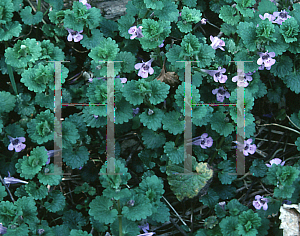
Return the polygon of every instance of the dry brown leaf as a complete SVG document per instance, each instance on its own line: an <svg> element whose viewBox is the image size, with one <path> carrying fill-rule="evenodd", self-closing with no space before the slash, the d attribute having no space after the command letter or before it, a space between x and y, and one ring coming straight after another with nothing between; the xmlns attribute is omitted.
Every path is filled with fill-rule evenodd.
<svg viewBox="0 0 300 236"><path fill-rule="evenodd" d="M179 76L174 72L166 72L165 69L165 65L163 65L163 67L161 71L161 72L157 78L156 76L156 79L162 82L166 82L165 83L170 85L171 86L175 86L180 83L179 78Z"/></svg>

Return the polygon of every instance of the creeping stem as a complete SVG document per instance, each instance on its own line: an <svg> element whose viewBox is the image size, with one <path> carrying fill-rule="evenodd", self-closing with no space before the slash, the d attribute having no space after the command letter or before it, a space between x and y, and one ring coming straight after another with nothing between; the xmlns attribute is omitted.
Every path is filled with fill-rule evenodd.
<svg viewBox="0 0 300 236"><path fill-rule="evenodd" d="M122 229L122 217L120 204L120 200L117 200L118 208L118 212L119 226L119 236L123 236Z"/></svg>

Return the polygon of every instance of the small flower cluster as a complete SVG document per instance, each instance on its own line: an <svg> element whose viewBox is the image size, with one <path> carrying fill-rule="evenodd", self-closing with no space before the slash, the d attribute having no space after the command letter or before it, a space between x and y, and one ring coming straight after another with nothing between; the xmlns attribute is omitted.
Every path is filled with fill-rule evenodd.
<svg viewBox="0 0 300 236"><path fill-rule="evenodd" d="M156 233L154 232L148 232L149 228L149 224L147 223L144 225L138 227L142 230L143 230L144 233L142 234L136 235L139 236L152 236L152 235Z"/></svg>
<svg viewBox="0 0 300 236"><path fill-rule="evenodd" d="M260 13L259 17L263 20L267 19L273 23L278 23L276 24L282 25L283 22L288 19L292 17L287 14L289 13L285 11L287 10L281 10L281 12L274 12L273 14L265 13L263 17Z"/></svg>
<svg viewBox="0 0 300 236"><path fill-rule="evenodd" d="M207 133L205 133L200 136L196 137L192 139L192 144L194 145L201 146L201 148L206 149L207 147L211 147L213 143L213 140L210 136L209 138Z"/></svg>

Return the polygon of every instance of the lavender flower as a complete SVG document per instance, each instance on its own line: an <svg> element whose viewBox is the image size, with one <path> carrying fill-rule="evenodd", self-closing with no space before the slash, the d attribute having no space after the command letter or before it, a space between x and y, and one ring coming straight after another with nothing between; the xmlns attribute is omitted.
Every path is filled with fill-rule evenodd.
<svg viewBox="0 0 300 236"><path fill-rule="evenodd" d="M152 235L156 233L154 232L148 232L149 228L149 224L148 223L144 224L146 225L138 226L142 231L143 229L144 234L140 234L136 236L152 236Z"/></svg>
<svg viewBox="0 0 300 236"><path fill-rule="evenodd" d="M285 161L282 161L282 160L278 158L275 158L271 160L270 163L271 164L266 164L267 167L271 167L273 164L278 165L280 164L282 167L285 163Z"/></svg>
<svg viewBox="0 0 300 236"><path fill-rule="evenodd" d="M225 46L225 42L217 37L212 37L214 36L210 35L210 40L212 43L211 45L214 50L215 48L215 50L219 48L223 51L225 51L225 49L221 46Z"/></svg>
<svg viewBox="0 0 300 236"><path fill-rule="evenodd" d="M225 211L225 208L226 202L224 201L220 202L219 203L219 204L224 211Z"/></svg>
<svg viewBox="0 0 300 236"><path fill-rule="evenodd" d="M243 72L243 71L238 69L238 75L233 77L232 80L233 82L237 82L237 86L242 87L247 87L249 85L248 81L252 81L254 79L250 76L257 71L252 72L244 73ZM242 75L244 79L241 82L239 79L239 75Z"/></svg>
<svg viewBox="0 0 300 236"><path fill-rule="evenodd" d="M10 172L7 173L9 174L8 177L4 177L4 179L3 179L5 184L10 185L10 184L23 183L28 184L28 182L26 181L21 180L13 177L11 177Z"/></svg>
<svg viewBox="0 0 300 236"><path fill-rule="evenodd" d="M46 152L47 150L48 159L46 163L47 166L50 162L50 158L54 156L54 153L59 152L63 149L55 150L50 150L48 151L45 147Z"/></svg>
<svg viewBox="0 0 300 236"><path fill-rule="evenodd" d="M78 32L79 31L75 31L71 29L67 28L69 34L67 38L68 41L72 41L74 38L74 42L78 42L82 40L83 39L83 35L80 34L84 31L82 30Z"/></svg>
<svg viewBox="0 0 300 236"><path fill-rule="evenodd" d="M262 70L263 70L265 66L267 70L270 70L272 65L274 65L276 61L276 60L271 57L275 57L275 52L270 52L269 54L268 50L266 53L261 53L260 51L259 56L261 57L257 60L257 64L260 65L262 65L257 69Z"/></svg>
<svg viewBox="0 0 300 236"><path fill-rule="evenodd" d="M201 69L201 71L206 73L212 76L213 76L215 82L225 83L227 80L227 76L222 74L226 72L226 69L224 68L218 67L218 70L209 70Z"/></svg>
<svg viewBox="0 0 300 236"><path fill-rule="evenodd" d="M133 39L137 37L137 38L141 38L145 36L142 34L142 28L144 27L140 26L138 28L135 26L132 27L128 30L129 35L130 34L132 34L132 36L130 36L130 39Z"/></svg>
<svg viewBox="0 0 300 236"><path fill-rule="evenodd" d="M7 232L7 228L2 225L4 224L0 223L0 234L3 235L1 234L6 234Z"/></svg>
<svg viewBox="0 0 300 236"><path fill-rule="evenodd" d="M282 205L284 204L291 205L293 203L291 201L287 200L283 200Z"/></svg>
<svg viewBox="0 0 300 236"><path fill-rule="evenodd" d="M257 195L255 197L256 201L253 201L253 205L257 210L261 209L262 206L263 208L263 210L267 210L268 208L267 202L268 203L270 199L266 198L261 197L263 196Z"/></svg>
<svg viewBox="0 0 300 236"><path fill-rule="evenodd" d="M275 16L268 13L265 13L263 17L260 13L259 17L263 20L267 19L272 22L274 21L276 17Z"/></svg>
<svg viewBox="0 0 300 236"><path fill-rule="evenodd" d="M230 96L229 92L224 88L222 87L218 87L220 88L217 88L213 90L212 91L212 92L214 95L217 94L217 101L222 102L224 101L224 97L229 98Z"/></svg>
<svg viewBox="0 0 300 236"><path fill-rule="evenodd" d="M277 16L277 19L273 22L278 24L281 25L282 25L282 21L283 22L287 19L292 17L287 14L289 13L284 10L281 10L281 12L274 12L273 15L275 19Z"/></svg>
<svg viewBox="0 0 300 236"><path fill-rule="evenodd" d="M138 70L139 68L138 76L142 77L143 78L147 78L148 76L148 72L151 76L154 72L154 70L151 66L151 64L154 59L152 59L146 62L146 63L144 62L135 64L135 69Z"/></svg>
<svg viewBox="0 0 300 236"><path fill-rule="evenodd" d="M249 154L254 154L256 150L256 145L254 144L251 145L252 141L252 139L248 139L247 142L245 139L244 144L243 154L246 156L250 155L248 154L251 153Z"/></svg>
<svg viewBox="0 0 300 236"><path fill-rule="evenodd" d="M200 136L196 137L192 139L192 144L195 145L201 146L201 148L206 149L207 147L211 147L213 143L213 140L210 136L209 138L207 133L205 133Z"/></svg>
<svg viewBox="0 0 300 236"><path fill-rule="evenodd" d="M80 2L88 8L86 9L90 9L91 7L91 5L87 3L87 0L79 0L79 2Z"/></svg>
<svg viewBox="0 0 300 236"><path fill-rule="evenodd" d="M99 116L97 115L93 115L95 119L98 119Z"/></svg>
<svg viewBox="0 0 300 236"><path fill-rule="evenodd" d="M164 45L164 43L163 43L159 45L159 48L162 48ZM164 39L163 42L165 41Z"/></svg>
<svg viewBox="0 0 300 236"><path fill-rule="evenodd" d="M202 24L206 24L207 23L207 19L203 18L202 18L200 22ZM225 44L224 45L225 47Z"/></svg>
<svg viewBox="0 0 300 236"><path fill-rule="evenodd" d="M21 150L25 149L26 145L22 143L26 141L25 137L19 137L13 138L10 136L8 136L9 139L11 143L9 144L8 149L9 150L11 151L15 149L16 152L20 152Z"/></svg>
<svg viewBox="0 0 300 236"><path fill-rule="evenodd" d="M133 117L139 113L139 107L138 107L134 109L133 107L133 111L132 114L133 112Z"/></svg>

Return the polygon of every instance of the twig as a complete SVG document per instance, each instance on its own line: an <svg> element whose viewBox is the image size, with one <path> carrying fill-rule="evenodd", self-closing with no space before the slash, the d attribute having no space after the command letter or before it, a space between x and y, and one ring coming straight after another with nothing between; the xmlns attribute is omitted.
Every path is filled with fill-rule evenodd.
<svg viewBox="0 0 300 236"><path fill-rule="evenodd" d="M279 142L271 140L270 142L276 143L285 144L284 142ZM269 141L267 139L256 138L256 140L258 140ZM295 144L289 143L285 143L288 145L297 146Z"/></svg>
<svg viewBox="0 0 300 236"><path fill-rule="evenodd" d="M182 219L180 216L172 206L163 195L162 197L170 207L175 213L177 216L181 221L184 225L188 227L189 231L191 231L191 230L187 225Z"/></svg>
<svg viewBox="0 0 300 236"><path fill-rule="evenodd" d="M289 119L289 120L296 128L300 130L300 128L292 121L288 115L285 116Z"/></svg>
<svg viewBox="0 0 300 236"><path fill-rule="evenodd" d="M178 230L185 236L188 236L178 225L171 217L170 220L172 223L177 229Z"/></svg>
<svg viewBox="0 0 300 236"><path fill-rule="evenodd" d="M0 176L0 179L2 183L5 187L11 198L11 199L13 202L14 204L15 201L9 189L2 178L1 174Z"/></svg>
<svg viewBox="0 0 300 236"><path fill-rule="evenodd" d="M260 126L267 126L271 125L278 126L282 128L284 128L294 132L298 134L300 134L300 132L291 128L284 126L274 123L272 123L270 124L257 125Z"/></svg>

